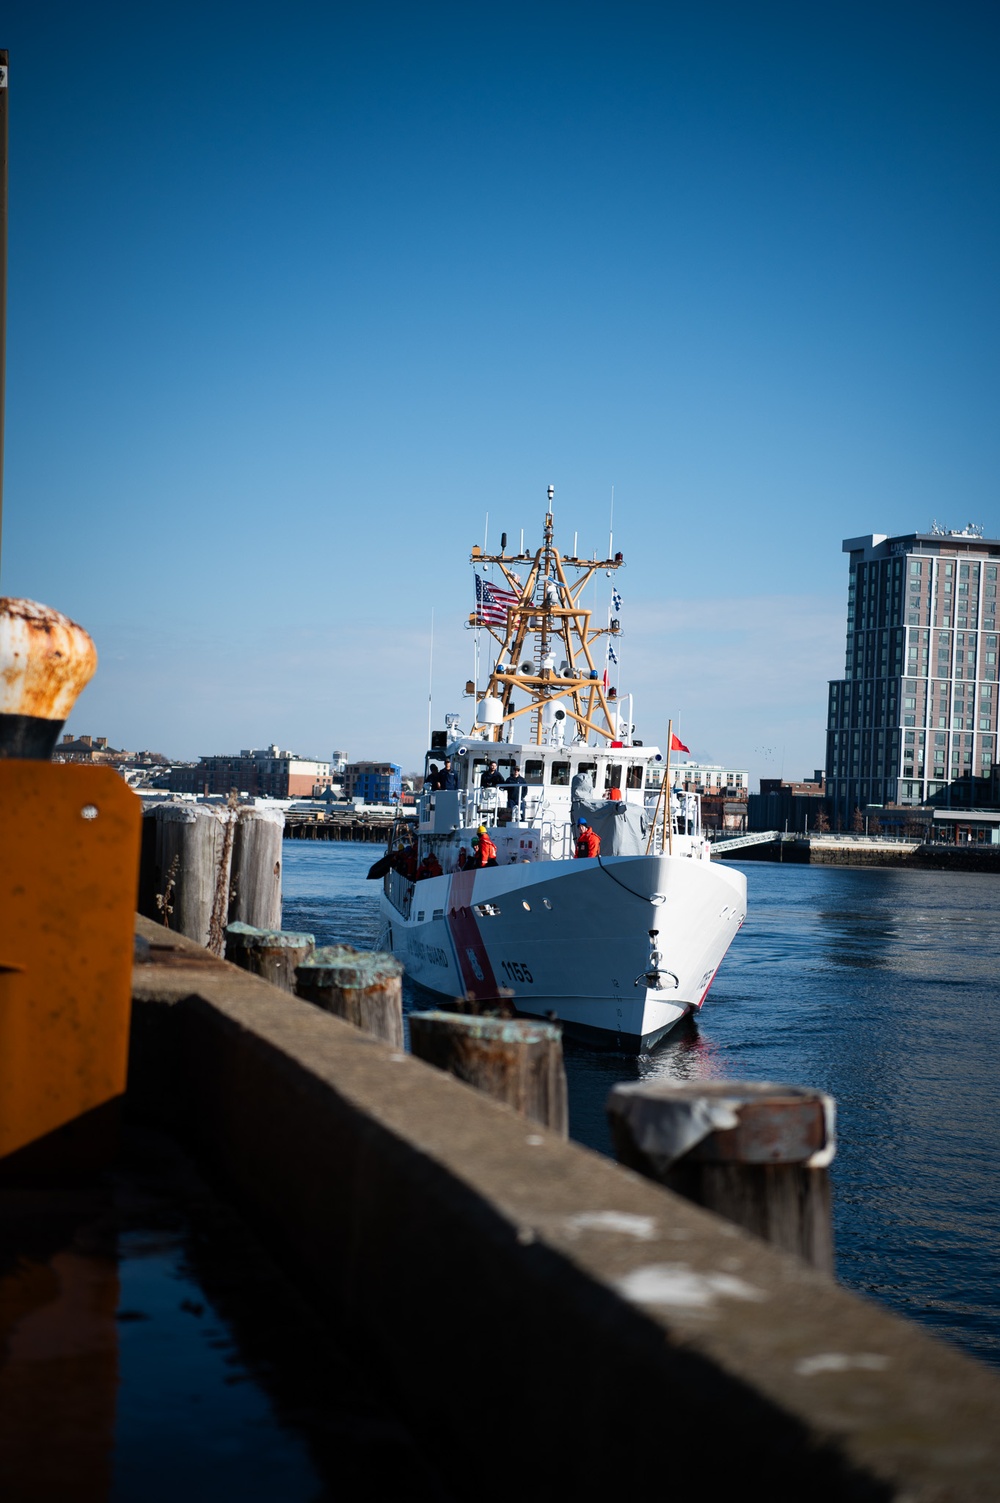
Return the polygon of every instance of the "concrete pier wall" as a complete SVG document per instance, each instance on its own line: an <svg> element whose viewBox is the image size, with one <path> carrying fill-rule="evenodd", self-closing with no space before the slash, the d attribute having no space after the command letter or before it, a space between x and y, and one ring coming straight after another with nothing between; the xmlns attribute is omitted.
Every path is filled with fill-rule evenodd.
<svg viewBox="0 0 1000 1503"><path fill-rule="evenodd" d="M377 1362L413 1426L419 1427L458 1497L495 1499L622 1495L700 1499L749 1486L775 1499L994 1499L1000 1468L1000 1382L992 1372L720 1220L602 1158L534 1127L461 1083L139 919L149 948L135 968L129 1104L189 1141L233 1194L320 1312L344 1326Z"/></svg>
<svg viewBox="0 0 1000 1503"><path fill-rule="evenodd" d="M715 852L717 858L738 861L762 861L791 864L817 864L843 866L872 866L921 870L970 871L1000 873L1000 846L989 844L972 844L916 843L868 838L820 837L786 837L781 840L737 850L727 857L722 850Z"/></svg>

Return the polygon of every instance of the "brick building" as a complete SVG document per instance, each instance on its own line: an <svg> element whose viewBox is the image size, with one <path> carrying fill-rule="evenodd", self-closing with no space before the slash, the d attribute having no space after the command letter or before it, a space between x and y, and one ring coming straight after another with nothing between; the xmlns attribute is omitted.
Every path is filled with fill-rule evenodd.
<svg viewBox="0 0 1000 1503"><path fill-rule="evenodd" d="M169 785L172 792L225 795L234 790L256 796L280 798L321 796L332 784L331 763L299 758L294 753L272 746L262 750L242 750L239 754L203 756L196 766L172 768Z"/></svg>

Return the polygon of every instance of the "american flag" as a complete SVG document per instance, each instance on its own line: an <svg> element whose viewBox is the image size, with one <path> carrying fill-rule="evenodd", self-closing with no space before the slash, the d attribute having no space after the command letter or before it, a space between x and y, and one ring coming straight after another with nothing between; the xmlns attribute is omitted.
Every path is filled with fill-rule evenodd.
<svg viewBox="0 0 1000 1503"><path fill-rule="evenodd" d="M509 591L501 589L480 577L477 572L475 577L476 589L476 608L477 624L506 626L507 609L518 604L519 596Z"/></svg>

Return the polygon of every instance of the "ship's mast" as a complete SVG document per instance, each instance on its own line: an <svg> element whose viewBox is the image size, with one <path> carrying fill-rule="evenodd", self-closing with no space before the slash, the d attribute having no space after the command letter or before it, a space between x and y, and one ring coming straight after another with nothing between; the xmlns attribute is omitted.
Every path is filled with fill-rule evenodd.
<svg viewBox="0 0 1000 1503"><path fill-rule="evenodd" d="M547 708L563 710L577 737L586 742L592 734L610 741L619 737L600 670L590 650L599 637L619 634L617 619L604 628L591 626L591 612L583 604L583 591L597 572L617 570L624 562L621 552L604 560L562 556L555 546L552 505L555 489L549 486L541 547L534 552L488 554L474 546L470 559L475 566L495 564L503 576L513 601L506 608L506 627L501 631L477 612L470 616L470 625L485 627L500 648L486 688L477 693L477 699L498 701L501 714L490 728L493 741L504 740L504 728L527 714L530 718L530 736L522 738L541 744L545 738ZM515 565L529 563L528 575L523 585L515 571ZM527 696L527 701L514 707L515 690Z"/></svg>

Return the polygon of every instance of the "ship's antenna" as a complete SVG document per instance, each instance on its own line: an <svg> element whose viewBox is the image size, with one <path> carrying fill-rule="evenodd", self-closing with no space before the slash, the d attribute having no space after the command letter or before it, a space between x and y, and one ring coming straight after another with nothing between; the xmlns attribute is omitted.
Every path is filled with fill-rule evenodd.
<svg viewBox="0 0 1000 1503"><path fill-rule="evenodd" d="M614 487L612 484L611 491L610 518L609 523L609 544L608 557L613 559L613 526L614 504Z"/></svg>
<svg viewBox="0 0 1000 1503"><path fill-rule="evenodd" d="M520 531L520 539L519 554L524 554L524 532L523 527Z"/></svg>
<svg viewBox="0 0 1000 1503"><path fill-rule="evenodd" d="M431 611L430 632L429 668L428 687L428 724L427 747L431 747L432 723L432 693L433 671L434 623L434 611L433 606Z"/></svg>
<svg viewBox="0 0 1000 1503"><path fill-rule="evenodd" d="M488 551L488 537L489 515L487 510L485 519L484 536L484 543L483 548L484 556Z"/></svg>

